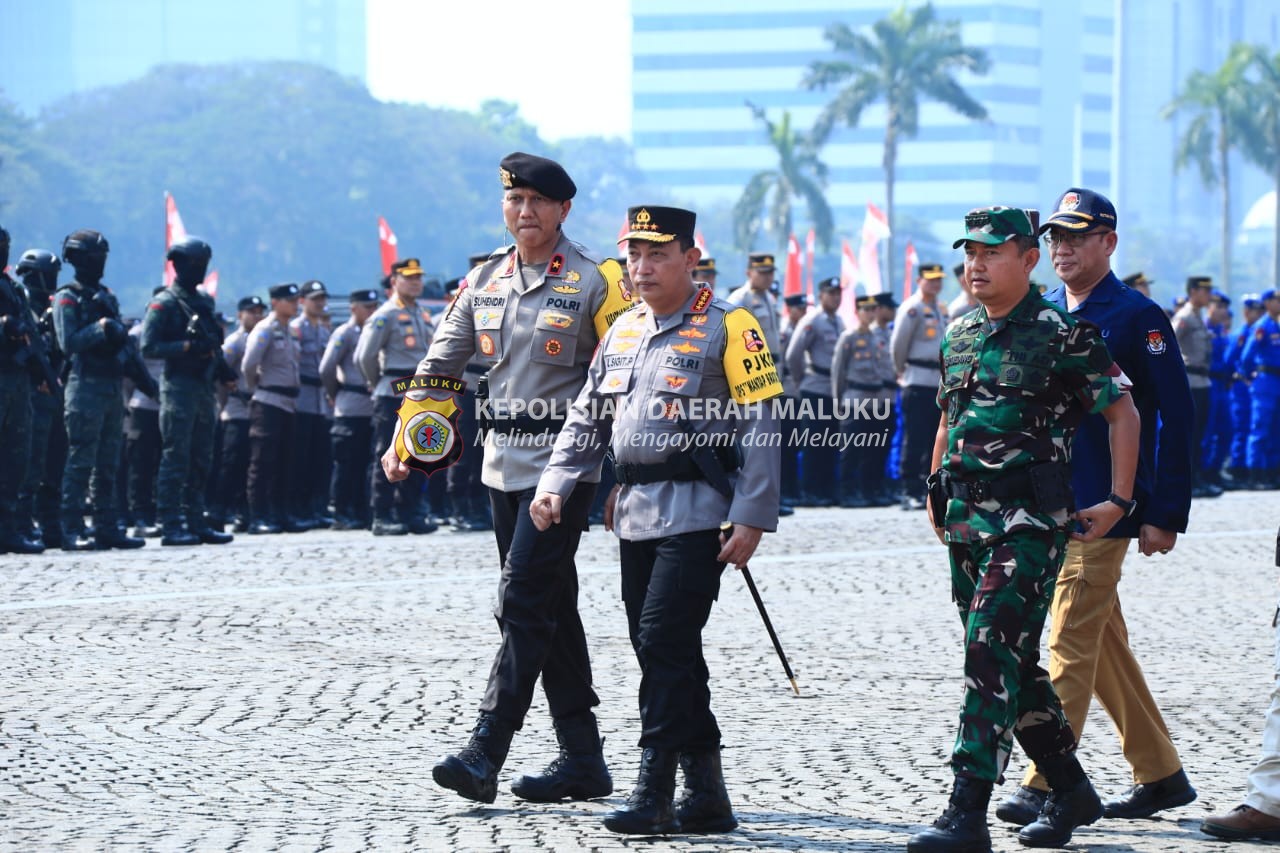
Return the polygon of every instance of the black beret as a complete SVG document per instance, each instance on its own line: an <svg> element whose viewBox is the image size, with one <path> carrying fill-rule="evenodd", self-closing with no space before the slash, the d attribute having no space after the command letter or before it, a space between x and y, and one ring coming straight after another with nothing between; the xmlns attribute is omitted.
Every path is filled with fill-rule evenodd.
<svg viewBox="0 0 1280 853"><path fill-rule="evenodd" d="M265 304L261 298L255 295L251 295L240 299L237 304L237 311L249 310L255 308L265 308Z"/></svg>
<svg viewBox="0 0 1280 853"><path fill-rule="evenodd" d="M504 188L530 187L548 198L559 201L571 200L576 193L576 186L566 171L553 160L521 152L513 152L501 160L499 172L501 182Z"/></svg>
<svg viewBox="0 0 1280 853"><path fill-rule="evenodd" d="M269 296L273 299L296 299L299 295L299 288L297 284L293 283L282 283L269 288Z"/></svg>

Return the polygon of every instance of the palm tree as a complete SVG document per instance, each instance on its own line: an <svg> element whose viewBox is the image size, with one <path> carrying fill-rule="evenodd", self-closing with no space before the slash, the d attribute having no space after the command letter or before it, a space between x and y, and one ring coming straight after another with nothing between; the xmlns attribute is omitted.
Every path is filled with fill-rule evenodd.
<svg viewBox="0 0 1280 853"><path fill-rule="evenodd" d="M757 173L749 180L733 210L735 237L738 247L744 251L750 251L761 227L775 239L780 249L784 250L789 236L792 232L796 200L804 200L817 239L825 250L830 246L834 230L832 213L824 194L828 167L817 158L823 139L812 133L802 134L793 129L790 113L784 111L780 124L772 122L760 107L748 102L748 107L765 128L778 160L777 167Z"/></svg>
<svg viewBox="0 0 1280 853"><path fill-rule="evenodd" d="M1245 92L1247 108L1237 130L1237 137L1246 158L1271 175L1275 184L1276 228L1273 235L1273 287L1280 286L1280 52L1270 58L1263 46L1248 46Z"/></svg>
<svg viewBox="0 0 1280 853"><path fill-rule="evenodd" d="M821 89L849 82L822 111L814 133L825 139L834 123L856 127L865 109L882 100L887 108L883 161L889 226L894 231L894 188L898 146L903 139L913 138L918 134L919 103L922 96L936 100L972 120L987 120L988 111L955 80L955 72L966 71L984 75L991 64L987 53L979 48L967 47L961 42L959 21L939 22L931 2L910 11L904 5L873 25L870 34L852 31L846 23L829 24L824 35L836 52L850 55L850 60L813 61L802 83L807 89ZM891 233L888 245L889 281L894 279L894 239Z"/></svg>
<svg viewBox="0 0 1280 853"><path fill-rule="evenodd" d="M1195 71L1188 76L1180 92L1163 109L1161 114L1167 121L1180 114L1190 115L1191 119L1181 137L1176 152L1175 165L1179 170L1193 163L1198 167L1202 180L1207 187L1221 186L1221 222L1222 258L1221 287L1229 292L1231 269L1231 199L1229 173L1229 154L1233 144L1233 135L1248 124L1244 75L1250 56L1247 46L1235 45L1221 67L1212 72Z"/></svg>

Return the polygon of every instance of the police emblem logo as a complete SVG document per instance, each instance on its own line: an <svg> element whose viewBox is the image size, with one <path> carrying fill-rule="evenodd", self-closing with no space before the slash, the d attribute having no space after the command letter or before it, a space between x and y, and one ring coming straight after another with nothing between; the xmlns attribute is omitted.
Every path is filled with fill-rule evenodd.
<svg viewBox="0 0 1280 853"><path fill-rule="evenodd" d="M694 325L699 326L705 325L708 320L708 315L704 314L697 314L689 317L689 322Z"/></svg>
<svg viewBox="0 0 1280 853"><path fill-rule="evenodd" d="M1070 192L1065 194L1061 200L1058 211L1075 211L1078 207L1080 202L1080 198L1078 194L1074 192Z"/></svg>
<svg viewBox="0 0 1280 853"><path fill-rule="evenodd" d="M398 458L407 465L428 475L454 464L461 457L466 442L460 432L458 422L461 411L457 403L457 397L465 388L465 383L450 377L424 374L417 375L394 382L391 390L404 396L397 413L394 447Z"/></svg>
<svg viewBox="0 0 1280 853"><path fill-rule="evenodd" d="M705 333L693 328L685 328L676 333L681 337L696 339L704 339L708 336Z"/></svg>
<svg viewBox="0 0 1280 853"><path fill-rule="evenodd" d="M694 354L703 352L701 348L692 344L692 343L685 342L677 345L672 345L669 349L684 354Z"/></svg>
<svg viewBox="0 0 1280 853"><path fill-rule="evenodd" d="M763 351L765 344L756 329L747 329L742 332L744 341L744 345L748 352L753 353Z"/></svg>
<svg viewBox="0 0 1280 853"><path fill-rule="evenodd" d="M504 188L508 189L513 188L513 174L508 170L500 166L499 171L500 180Z"/></svg>
<svg viewBox="0 0 1280 853"><path fill-rule="evenodd" d="M545 312L542 316L542 321L553 328L564 330L573 324L573 318L566 314L555 312Z"/></svg>
<svg viewBox="0 0 1280 853"><path fill-rule="evenodd" d="M558 339L552 338L547 340L544 346L545 352L550 356L554 357L560 355L563 349L561 342Z"/></svg>
<svg viewBox="0 0 1280 853"><path fill-rule="evenodd" d="M491 335L487 334L481 334L478 339L479 347L482 354L486 356L490 356L494 355L496 349L494 341Z"/></svg>
<svg viewBox="0 0 1280 853"><path fill-rule="evenodd" d="M572 284L578 282L581 278L581 274L575 270L571 270L565 274L563 278L564 281ZM564 291L557 291L560 292L568 292L575 293L579 290L568 290Z"/></svg>
<svg viewBox="0 0 1280 853"><path fill-rule="evenodd" d="M553 285L551 289L556 293L561 294L576 294L581 292L581 288L575 287L568 285ZM570 280L567 275L564 280L568 281ZM570 273L570 275L576 276L576 273Z"/></svg>
<svg viewBox="0 0 1280 853"><path fill-rule="evenodd" d="M491 278L482 290L485 292L494 292L498 291L501 285L500 281L496 278Z"/></svg>
<svg viewBox="0 0 1280 853"><path fill-rule="evenodd" d="M689 377L673 375L666 375L664 378L668 385L673 390L680 390L687 382Z"/></svg>
<svg viewBox="0 0 1280 853"><path fill-rule="evenodd" d="M1146 335L1146 347L1151 355L1158 355L1162 354L1166 351L1167 345L1160 330L1149 330Z"/></svg>

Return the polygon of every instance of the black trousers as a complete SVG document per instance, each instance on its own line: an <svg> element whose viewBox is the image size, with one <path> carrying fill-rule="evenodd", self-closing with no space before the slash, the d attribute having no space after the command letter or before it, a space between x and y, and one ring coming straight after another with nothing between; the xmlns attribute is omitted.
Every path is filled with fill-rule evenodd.
<svg viewBox="0 0 1280 853"><path fill-rule="evenodd" d="M553 719L582 714L600 703L593 688L589 656L583 626L577 609L578 583L574 558L596 488L595 484L579 483L563 505L561 522L539 533L528 513L535 492L533 488L518 492L489 491L502 571L495 614L501 634L501 644L494 661L480 710L496 716L519 730L530 706L539 674Z"/></svg>
<svg viewBox="0 0 1280 853"><path fill-rule="evenodd" d="M804 437L801 461L801 482L804 494L811 500L835 501L836 497L837 469L839 462L838 447L830 443L839 430L839 423L833 418L834 402L831 396L802 391L802 401L807 401L811 412L803 418Z"/></svg>
<svg viewBox="0 0 1280 853"><path fill-rule="evenodd" d="M250 453L250 419L232 419L222 421L222 442L218 468L216 497L213 503L218 513L229 516L247 513L246 484Z"/></svg>
<svg viewBox="0 0 1280 853"><path fill-rule="evenodd" d="M1210 388L1191 388L1194 413L1193 420L1191 471L1193 485L1198 484L1201 478L1202 460L1205 436L1210 412Z"/></svg>
<svg viewBox="0 0 1280 853"><path fill-rule="evenodd" d="M284 518L287 494L285 487L294 414L278 407L253 401L250 406L250 458L247 481L247 490L251 517L256 521L282 522Z"/></svg>
<svg viewBox="0 0 1280 853"><path fill-rule="evenodd" d="M847 443L840 462L842 497L860 496L873 499L884 490L884 473L892 435L894 411L890 408L891 419L882 420L871 417L849 417L841 422L841 429Z"/></svg>
<svg viewBox="0 0 1280 853"><path fill-rule="evenodd" d="M325 514L329 502L332 461L331 454L330 420L320 414L295 413L289 470L290 512L298 518L311 518Z"/></svg>
<svg viewBox="0 0 1280 853"><path fill-rule="evenodd" d="M130 408L126 446L126 456L128 491L127 511L135 523L154 523L157 519L156 485L163 447L160 425L160 411L141 408Z"/></svg>
<svg viewBox="0 0 1280 853"><path fill-rule="evenodd" d="M404 480L394 483L388 481L378 460L394 438L397 410L400 404L399 397L378 396L374 398L374 412L372 418L372 454L371 477L372 509L375 518L407 524L422 520L426 514L423 504L424 488L423 474L415 470Z"/></svg>
<svg viewBox="0 0 1280 853"><path fill-rule="evenodd" d="M709 674L702 650L702 633L718 593L724 565L715 559L721 548L718 531L699 531L653 540L620 542L622 589L630 636L641 670L639 708L642 728L639 746L674 750L713 751L720 747L720 731L710 707Z"/></svg>
<svg viewBox="0 0 1280 853"><path fill-rule="evenodd" d="M902 389L904 428L900 465L903 495L925 499L925 481L930 473L929 467L940 420L940 412L936 403L937 387L911 385Z"/></svg>
<svg viewBox="0 0 1280 853"><path fill-rule="evenodd" d="M332 501L336 515L340 518L362 522L368 521L370 506L368 489L370 481L368 473L372 443L372 419L368 417L335 417L330 432L333 462Z"/></svg>

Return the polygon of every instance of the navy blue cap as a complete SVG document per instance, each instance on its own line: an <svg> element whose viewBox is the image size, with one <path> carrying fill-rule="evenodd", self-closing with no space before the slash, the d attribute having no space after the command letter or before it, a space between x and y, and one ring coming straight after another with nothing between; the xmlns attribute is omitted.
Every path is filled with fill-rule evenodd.
<svg viewBox="0 0 1280 853"><path fill-rule="evenodd" d="M1198 288L1212 289L1213 285L1213 281L1211 277L1206 275L1195 275L1187 277L1185 288L1188 295L1194 290Z"/></svg>
<svg viewBox="0 0 1280 853"><path fill-rule="evenodd" d="M877 304L881 306L896 309L900 304L893 298L892 294L886 291L874 295Z"/></svg>
<svg viewBox="0 0 1280 853"><path fill-rule="evenodd" d="M255 308L265 308L265 304L261 298L255 295L251 295L240 299L237 304L237 311L249 310Z"/></svg>
<svg viewBox="0 0 1280 853"><path fill-rule="evenodd" d="M1260 297L1260 301L1264 303L1270 299L1277 298L1280 294L1278 294L1277 290L1273 288L1274 289L1269 289L1261 293Z"/></svg>
<svg viewBox="0 0 1280 853"><path fill-rule="evenodd" d="M366 303L378 303L382 301L382 296L376 289L357 289L350 293L348 299L351 304Z"/></svg>
<svg viewBox="0 0 1280 853"><path fill-rule="evenodd" d="M1219 289L1214 288L1211 297L1212 301L1221 303L1228 306L1230 305L1232 300L1226 293Z"/></svg>
<svg viewBox="0 0 1280 853"><path fill-rule="evenodd" d="M296 299L299 295L299 288L297 284L293 283L282 283L269 288L269 296L273 299Z"/></svg>
<svg viewBox="0 0 1280 853"><path fill-rule="evenodd" d="M817 287L819 292L831 290L839 291L842 287L840 277L829 277L818 282Z"/></svg>
<svg viewBox="0 0 1280 853"><path fill-rule="evenodd" d="M803 294L793 294L784 297L784 302L787 307L807 307L807 297Z"/></svg>
<svg viewBox="0 0 1280 853"><path fill-rule="evenodd" d="M1117 217L1114 205L1104 196L1091 190L1080 188L1070 188L1060 196L1055 205L1053 211L1037 232L1042 233L1050 228L1055 227L1078 233L1085 233L1101 228L1117 229Z"/></svg>
<svg viewBox="0 0 1280 853"><path fill-rule="evenodd" d="M327 295L327 291L323 283L318 280L309 280L301 285L300 290L300 295L305 298L315 295Z"/></svg>
<svg viewBox="0 0 1280 853"><path fill-rule="evenodd" d="M1248 308L1261 308L1261 296L1257 293L1248 293L1243 295L1242 300L1243 307Z"/></svg>

